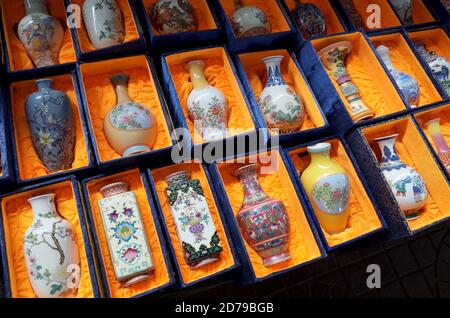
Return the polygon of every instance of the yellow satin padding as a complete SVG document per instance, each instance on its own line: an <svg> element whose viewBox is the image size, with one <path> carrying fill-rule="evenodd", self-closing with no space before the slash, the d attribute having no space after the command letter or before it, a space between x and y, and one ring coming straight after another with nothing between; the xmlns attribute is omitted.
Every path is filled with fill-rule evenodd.
<svg viewBox="0 0 450 318"><path fill-rule="evenodd" d="M16 82L12 83L10 88L11 93L12 118L14 125L14 135L16 142L16 149L19 172L20 179L25 180L33 179L51 174L41 161L35 149L25 113L25 104L28 96L38 90L33 79L28 81ZM70 74L60 75L62 76L50 77L53 81L52 87L67 94L71 102L75 123L75 135L74 158L71 170L89 166L89 159L87 151L87 142L83 132L81 123L83 119L78 102L74 86L77 85Z"/></svg>
<svg viewBox="0 0 450 318"><path fill-rule="evenodd" d="M337 139L328 140L332 147L330 154L331 159L344 168L348 175L350 180L350 188L349 217L347 227L343 232L331 235L322 228L322 230L329 246L332 247L359 237L377 230L381 228L382 224L374 207L342 143ZM289 152L300 179L302 172L310 165L310 156L305 148L300 148Z"/></svg>
<svg viewBox="0 0 450 318"><path fill-rule="evenodd" d="M278 151L274 150L270 153L264 153L246 158L246 162L259 162L261 168L259 176L260 184L262 188L271 198L281 200L285 205L290 221L289 252L292 257L291 259L273 266L265 267L262 259L245 241L245 247L251 263L256 278L263 278L267 276L299 265L306 262L319 258L321 253L309 224L307 218L286 168ZM243 203L244 195L239 179L233 175L233 172L244 164L232 162L218 163L219 172L234 214L237 215Z"/></svg>
<svg viewBox="0 0 450 318"><path fill-rule="evenodd" d="M358 0L353 2L356 9L362 18L366 29L376 29L376 27L371 28L367 25L368 21L371 24L376 24L378 17L380 24L380 28L384 28L400 26L401 24L396 15L393 9L390 5L386 0Z"/></svg>
<svg viewBox="0 0 450 318"><path fill-rule="evenodd" d="M23 0L2 0L1 2L3 26L5 31L5 39L7 47L8 55L10 59L10 67L12 71L16 71L34 68L34 66L19 38L17 32L18 23L26 14ZM60 64L63 64L76 61L76 56L70 30L67 28L66 19L67 19L65 6L63 1L47 1L47 5L49 14L58 19L65 31L62 47L59 56L59 60Z"/></svg>
<svg viewBox="0 0 450 318"><path fill-rule="evenodd" d="M146 192L141 175L138 169L132 170L98 179L93 180L87 183L87 190L98 241L101 252L99 254L106 273L106 281L112 298L129 298L165 285L170 282L170 278L155 225L158 220L153 219L151 208L148 202L149 199ZM107 237L104 228L98 201L104 198L99 190L104 186L116 182L126 182L130 185L129 190L134 192L137 200L149 245L155 266L152 278L131 285L127 287L122 287L120 283L116 279L109 251Z"/></svg>
<svg viewBox="0 0 450 318"><path fill-rule="evenodd" d="M317 0L313 2L309 0L300 0L300 4L312 3L318 7L322 14L326 22L326 27L325 34L333 34L338 33L345 32L344 28L332 6L328 0ZM287 6L290 11L296 7L294 0L284 0Z"/></svg>
<svg viewBox="0 0 450 318"><path fill-rule="evenodd" d="M208 30L217 29L217 26L206 0L189 0L189 2L192 6L194 10L198 20L198 26L197 31L201 31ZM158 0L142 0L146 10L146 14L149 14L149 8L154 4L158 2ZM152 31L158 34L154 28Z"/></svg>
<svg viewBox="0 0 450 318"><path fill-rule="evenodd" d="M413 23L416 24L434 22L435 20L430 12L424 2L428 0L412 0L412 9Z"/></svg>
<svg viewBox="0 0 450 318"><path fill-rule="evenodd" d="M411 40L415 43L420 42L420 41L424 43L425 47L428 51L432 51L450 61L450 38L443 29L439 28L432 29L420 31L409 32L408 34Z"/></svg>
<svg viewBox="0 0 450 318"><path fill-rule="evenodd" d="M205 76L210 84L220 90L226 97L228 104L228 120L229 136L237 135L255 130L255 127L251 117L250 112L246 103L244 97L225 51L221 46L213 48L184 52L167 56L166 59L174 85L190 132L195 144L200 144L203 140L201 135L194 128L194 124L189 118L187 108L187 100L189 95L193 88L190 78L189 73L186 69L186 63L195 60L201 60L206 63L205 72Z"/></svg>
<svg viewBox="0 0 450 318"><path fill-rule="evenodd" d="M398 134L396 145L396 149L400 159L407 165L416 170L422 177L426 185L428 192L428 199L426 205L422 208L418 219L408 221L409 228L413 231L425 227L450 216L450 188L446 179L437 164L433 158L419 132L409 117L362 129L362 132L378 159L380 159L380 152L378 146L373 139L394 134Z"/></svg>
<svg viewBox="0 0 450 318"><path fill-rule="evenodd" d="M448 145L450 146L450 104L446 104L446 105L428 110L423 112L416 113L414 116L417 120L422 129L436 152L437 152L437 148L433 141L429 132L425 125L429 121L438 118L440 119L440 126L442 134Z"/></svg>
<svg viewBox="0 0 450 318"><path fill-rule="evenodd" d="M274 33L283 32L287 32L291 31L288 23L285 18L283 13L276 0L241 0L241 6L251 6L256 7L264 11L268 18L269 22L271 26L271 32ZM220 0L221 5L224 10L226 15L230 16L236 11L236 7L234 1L226 0Z"/></svg>
<svg viewBox="0 0 450 318"><path fill-rule="evenodd" d="M353 46L352 52L347 56L345 64L352 81L358 88L361 94L361 98L368 107L375 111L375 117L379 117L401 111L405 110L406 106L401 99L398 93L362 34L358 32L353 34L338 35L326 38L316 39L311 42L317 51L327 46L340 41L348 41L352 42ZM351 113L351 107L344 95L342 93L331 72L324 66L331 80L348 111Z"/></svg>
<svg viewBox="0 0 450 318"><path fill-rule="evenodd" d="M400 72L403 72L413 77L419 83L420 96L419 101L417 106L422 106L443 100L440 95L414 54L401 33L394 33L386 35L376 36L370 38L376 48L381 45L388 47L390 51L390 55L392 63Z"/></svg>
<svg viewBox="0 0 450 318"><path fill-rule="evenodd" d="M8 267L10 278L11 295L15 298L35 298L36 296L32 288L29 280L24 256L23 245L23 238L24 234L33 221L33 212L31 206L27 200L32 197L50 193L55 193L56 197L56 205L59 215L71 223L75 230L77 243L80 259L80 282L76 298L90 298L94 297L94 293L91 279L91 275L85 249L85 243L82 234L82 229L79 218L73 186L70 181L64 181L59 183L9 196L5 197L1 201L3 224L5 235L5 244L8 260Z"/></svg>
<svg viewBox="0 0 450 318"><path fill-rule="evenodd" d="M122 14L125 30L125 34L124 43L129 42L135 40L139 38L139 36L132 12L128 0L116 0ZM87 32L84 23L80 23L80 28L76 28L77 33L80 45L81 52L84 52L96 50L96 49L91 43ZM70 0L73 5L79 5L81 9L85 0Z"/></svg>
<svg viewBox="0 0 450 318"><path fill-rule="evenodd" d="M272 51L266 51L242 54L239 57L247 76L247 78L258 103L263 89L267 80L267 72L264 64L260 59L276 55L280 55L284 56L281 66L281 71L286 84L293 88L301 99L305 107L306 113L305 119L300 131L302 131L325 126L325 122L321 112L320 107L316 101L312 93L309 89L306 81L297 67L287 50L276 50Z"/></svg>
<svg viewBox="0 0 450 318"><path fill-rule="evenodd" d="M174 250L177 263L181 273L183 283L188 284L204 278L221 272L233 267L235 263L228 240L225 230L209 184L204 170L202 164L190 163L183 163L152 170L152 174L154 179L157 194L164 218L161 222L165 222L169 232L169 236ZM175 223L173 219L165 191L167 186L164 178L177 171L189 171L193 180L199 180L202 188L214 223L223 249L219 256L219 261L201 267L197 269L192 270L185 260L183 253L182 245L178 237Z"/></svg>
<svg viewBox="0 0 450 318"><path fill-rule="evenodd" d="M153 76L152 77L147 60L145 56L135 56L131 57L84 64L80 65L81 72L82 88L86 94L88 110L92 126L94 131L95 145L99 154L101 161L104 162L122 157L121 155L114 151L109 144L104 134L103 127L104 119L109 112L117 104L115 91L113 86L110 81L110 77L118 73L123 73L129 75L129 87L128 91L132 100L142 104L150 110L155 117L158 128L157 138L152 150L156 150L172 146L169 129L164 116L163 107L166 107L160 103Z"/></svg>

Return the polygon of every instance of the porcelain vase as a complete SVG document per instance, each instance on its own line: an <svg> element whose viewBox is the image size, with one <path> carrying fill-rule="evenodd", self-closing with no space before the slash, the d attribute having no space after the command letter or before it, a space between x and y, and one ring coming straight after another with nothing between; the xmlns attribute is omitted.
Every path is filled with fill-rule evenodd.
<svg viewBox="0 0 450 318"><path fill-rule="evenodd" d="M447 95L450 95L450 62L445 58L436 54L434 51L427 50L423 42L419 42L414 44L420 54L424 59L429 66L432 71L435 78L440 84L442 88L446 91Z"/></svg>
<svg viewBox="0 0 450 318"><path fill-rule="evenodd" d="M125 182L115 182L102 187L100 191L104 198L98 201L106 238L108 243L109 252L113 267L116 279L120 282L122 287L126 287L148 279L153 277L153 271L155 267L141 214L136 198L135 193L129 190L129 184Z"/></svg>
<svg viewBox="0 0 450 318"><path fill-rule="evenodd" d="M52 89L53 80L49 79L36 80L38 91L28 96L26 102L25 107L26 115L34 146L39 157L48 170L51 172L70 169L74 160L75 129L75 124L71 102L67 95L63 92Z"/></svg>
<svg viewBox="0 0 450 318"><path fill-rule="evenodd" d="M198 26L198 19L194 9L188 0L159 0L158 2L152 5L149 10L149 14L153 26L157 32L163 35L180 33L183 32L192 32L197 30Z"/></svg>
<svg viewBox="0 0 450 318"><path fill-rule="evenodd" d="M449 174L450 172L450 148L445 140L441 130L440 123L440 119L436 118L425 123L425 127L426 127L437 149L438 155Z"/></svg>
<svg viewBox="0 0 450 318"><path fill-rule="evenodd" d="M128 93L128 85L129 77L125 74L117 74L111 77L111 83L114 85L117 97L117 105L113 107L104 119L104 132L107 140L113 149L124 157L135 155L141 153L150 151L155 143L157 135L157 124L154 115L143 105L132 101Z"/></svg>
<svg viewBox="0 0 450 318"><path fill-rule="evenodd" d="M319 51L318 54L325 67L330 70L333 75L335 80L340 87L341 91L348 101L351 107L351 117L356 122L373 117L375 113L361 100L359 89L357 87L352 81L345 67L345 61L347 57L351 52L353 47L352 43L347 41L337 42L326 47Z"/></svg>
<svg viewBox="0 0 450 318"><path fill-rule="evenodd" d="M71 298L77 296L78 283L80 280L80 261L78 248L75 231L72 225L66 220L59 216L55 203L55 194L46 194L29 199L33 212L33 223L26 231L24 235L24 254L29 280L34 291L37 297L42 298Z"/></svg>
<svg viewBox="0 0 450 318"><path fill-rule="evenodd" d="M392 192L405 216L409 220L418 219L420 210L427 203L428 192L424 182L419 173L400 160L395 148L395 144L398 134L388 136L375 139L381 151L381 159L380 168L386 179L390 187Z"/></svg>
<svg viewBox="0 0 450 318"><path fill-rule="evenodd" d="M209 141L225 137L227 132L228 110L228 106L227 101L223 93L218 89L210 85L205 76L204 71L206 64L202 61L197 60L188 63L186 67L189 73L193 88L188 97L187 102L187 107L189 118L194 124L195 128L205 141Z"/></svg>
<svg viewBox="0 0 450 318"><path fill-rule="evenodd" d="M236 10L230 17L230 22L235 33L236 37L240 38L261 35L267 34L271 32L271 26L268 18L264 11L256 7L250 6L242 6L240 1L235 1Z"/></svg>
<svg viewBox="0 0 450 318"><path fill-rule="evenodd" d="M272 56L260 60L265 64L267 72L267 82L260 96L259 105L267 126L272 129L279 129L281 133L297 131L301 129L305 116L305 109L302 102L294 90L284 82L281 72L281 62L284 57L282 56Z"/></svg>
<svg viewBox="0 0 450 318"><path fill-rule="evenodd" d="M242 234L246 242L262 258L264 266L268 267L291 259L291 256L288 249L290 230L290 221L285 206L282 201L271 198L262 190L258 178L258 165L253 164L242 167L235 171L235 175L239 177L244 193L244 198L242 206L237 215L237 220Z"/></svg>
<svg viewBox="0 0 450 318"><path fill-rule="evenodd" d="M221 243L201 185L199 180L190 178L190 173L186 171L182 171L171 174L165 178L167 185L166 192L176 230L184 252L185 261L193 270L218 261L222 250Z"/></svg>
<svg viewBox="0 0 450 318"><path fill-rule="evenodd" d="M340 2L346 14L350 20L357 30L359 29L363 29L365 26L365 24L361 16L357 10L354 4L353 0L340 0Z"/></svg>
<svg viewBox="0 0 450 318"><path fill-rule="evenodd" d="M83 13L84 23L91 43L96 49L100 49L109 47L123 43L125 36L125 29L122 15L120 8L115 0L85 0L83 6Z"/></svg>
<svg viewBox="0 0 450 318"><path fill-rule="evenodd" d="M412 9L412 4L413 0L390 0L393 5L400 19L403 24L412 24L413 22Z"/></svg>
<svg viewBox="0 0 450 318"><path fill-rule="evenodd" d="M301 4L299 0L295 0L295 8L291 10L291 14L299 29L305 39L308 39L315 36L325 34L326 28L326 22L324 17L322 13L318 7L312 3L302 3Z"/></svg>
<svg viewBox="0 0 450 318"><path fill-rule="evenodd" d="M331 144L327 143L318 143L307 148L312 160L309 165L303 172L301 176L302 183L310 201L312 202L315 214L322 228L329 234L335 234L343 232L347 227L349 215L350 185L350 181L348 175L345 170L330 157Z"/></svg>
<svg viewBox="0 0 450 318"><path fill-rule="evenodd" d="M31 59L36 67L44 67L59 64L59 55L62 45L64 35L64 31L59 21L50 15L47 9L45 0L24 0L26 15L18 24L18 36L26 50L28 55Z"/></svg>
<svg viewBox="0 0 450 318"><path fill-rule="evenodd" d="M416 80L411 76L397 70L392 63L390 57L390 50L385 46L381 45L377 47L377 51L379 54L385 65L394 79L402 94L412 108L419 106L418 105L420 95L419 90L419 86Z"/></svg>

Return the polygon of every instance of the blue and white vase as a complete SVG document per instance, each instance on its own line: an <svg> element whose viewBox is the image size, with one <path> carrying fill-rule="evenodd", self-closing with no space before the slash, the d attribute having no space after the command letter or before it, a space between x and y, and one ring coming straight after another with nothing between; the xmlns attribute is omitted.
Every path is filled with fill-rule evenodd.
<svg viewBox="0 0 450 318"><path fill-rule="evenodd" d="M306 3L302 4L299 0L295 0L296 7L292 11L291 9L291 14L299 29L305 39L308 39L314 36L321 35L325 33L326 29L326 24L325 19L320 10L317 6L312 3Z"/></svg>
<svg viewBox="0 0 450 318"><path fill-rule="evenodd" d="M412 77L404 73L397 70L392 63L390 57L389 50L390 49L383 45L377 46L377 51L379 54L385 65L394 79L401 92L403 96L411 107L417 107L420 95L419 92L419 86L416 80Z"/></svg>
<svg viewBox="0 0 450 318"><path fill-rule="evenodd" d="M391 190L406 218L410 220L418 218L420 210L427 202L428 194L425 184L420 174L400 160L395 149L396 138L398 134L387 136L375 139L381 151L382 157L380 165L380 168L389 184Z"/></svg>
<svg viewBox="0 0 450 318"><path fill-rule="evenodd" d="M54 172L71 168L74 158L75 128L75 124L70 100L67 95L63 92L52 89L52 79L42 79L35 82L39 90L27 97L25 106L27 119L35 148L39 157L50 172Z"/></svg>
<svg viewBox="0 0 450 318"><path fill-rule="evenodd" d="M279 129L281 133L291 132L300 130L305 117L305 109L301 100L294 90L285 83L281 73L280 66L283 56L272 56L260 60L266 65L267 73L267 81L265 87L260 95L259 106L265 120L267 126L272 129Z"/></svg>

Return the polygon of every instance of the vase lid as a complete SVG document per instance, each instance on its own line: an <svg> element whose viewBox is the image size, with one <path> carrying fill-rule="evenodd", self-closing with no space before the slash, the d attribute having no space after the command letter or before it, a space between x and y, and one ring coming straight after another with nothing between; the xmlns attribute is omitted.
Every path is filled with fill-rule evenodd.
<svg viewBox="0 0 450 318"><path fill-rule="evenodd" d="M386 141L392 139L394 139L400 135L397 133L395 134L390 135L377 138L373 139L376 142L381 142Z"/></svg>
<svg viewBox="0 0 450 318"><path fill-rule="evenodd" d="M340 41L335 43L334 43L325 47L322 49L317 53L319 57L320 57L337 48L348 48L350 52L353 48L353 46L352 42L348 41Z"/></svg>
<svg viewBox="0 0 450 318"><path fill-rule="evenodd" d="M321 153L327 151L329 151L331 148L331 144L329 143L318 143L307 147L308 152L311 153Z"/></svg>
<svg viewBox="0 0 450 318"><path fill-rule="evenodd" d="M126 182L115 182L105 186L100 189L101 194L106 198L109 197L122 193L127 192L129 188L129 184Z"/></svg>

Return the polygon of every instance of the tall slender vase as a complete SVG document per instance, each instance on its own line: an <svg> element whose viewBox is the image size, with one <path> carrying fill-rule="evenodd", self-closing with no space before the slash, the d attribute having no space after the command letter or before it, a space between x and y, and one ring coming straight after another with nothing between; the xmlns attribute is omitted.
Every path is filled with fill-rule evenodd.
<svg viewBox="0 0 450 318"><path fill-rule="evenodd" d="M356 29L361 29L365 27L365 24L361 16L357 10L354 4L353 0L340 0L340 2L346 14L350 20L353 25L354 25Z"/></svg>
<svg viewBox="0 0 450 318"><path fill-rule="evenodd" d="M153 114L143 105L132 101L128 94L128 83L129 77L125 74L118 74L111 77L111 83L114 85L117 97L117 105L112 108L105 118L104 123L104 132L107 140L112 148L124 157L130 156L141 153L150 151L155 143L157 135L157 123Z"/></svg>
<svg viewBox="0 0 450 318"><path fill-rule="evenodd" d="M447 95L450 95L450 62L445 58L436 54L434 51L427 50L423 42L416 42L415 45L418 51L427 63L432 71L435 78L440 84L442 88L446 91Z"/></svg>
<svg viewBox="0 0 450 318"><path fill-rule="evenodd" d="M24 4L26 11L26 16L19 22L18 29L18 35L28 54L36 67L41 67L59 64L59 55L63 41L64 33L63 29L59 21L55 18L49 15L45 0L24 0Z"/></svg>
<svg viewBox="0 0 450 318"><path fill-rule="evenodd" d="M227 100L222 92L218 89L210 85L206 79L204 74L205 64L203 61L196 60L187 64L187 69L189 73L193 88L187 99L187 108L189 117L193 122L196 129L203 137L204 141L209 141L225 137L227 132L228 108Z"/></svg>
<svg viewBox="0 0 450 318"><path fill-rule="evenodd" d="M180 171L167 176L165 180L168 184L166 192L171 210L172 216L184 253L185 260L191 269L197 269L201 267L218 261L222 249L215 225L199 180L190 180L190 172Z"/></svg>
<svg viewBox="0 0 450 318"><path fill-rule="evenodd" d="M70 169L74 160L75 129L75 123L70 98L63 92L52 89L53 80L49 79L36 80L38 91L28 96L25 107L28 124L32 137L34 146L40 159L50 172Z"/></svg>
<svg viewBox="0 0 450 318"><path fill-rule="evenodd" d="M336 234L345 230L347 226L349 214L350 186L350 181L346 172L343 168L330 158L331 143L318 143L307 148L311 156L311 161L309 165L303 172L301 176L301 181L310 200L313 204L314 210L321 227L329 234Z"/></svg>
<svg viewBox="0 0 450 318"><path fill-rule="evenodd" d="M438 155L445 167L450 174L450 149L445 140L440 127L440 119L436 118L425 123L425 126L430 134L435 145L437 149Z"/></svg>
<svg viewBox="0 0 450 318"><path fill-rule="evenodd" d="M247 242L263 260L263 264L267 267L291 259L288 249L289 242L290 226L289 217L282 201L270 198L261 188L258 178L258 165L253 164L239 168L234 174L240 178L241 185L244 191L244 200L241 208L237 215L237 219L242 235Z"/></svg>
<svg viewBox="0 0 450 318"><path fill-rule="evenodd" d="M312 3L302 3L298 0L295 0L295 8L291 10L291 14L299 29L305 39L308 39L314 36L325 34L326 28L326 22L324 17L322 13L318 7Z"/></svg>
<svg viewBox="0 0 450 318"><path fill-rule="evenodd" d="M414 0L391 0L392 3L400 18L402 23L405 24L412 24L413 22L412 7L412 1Z"/></svg>
<svg viewBox="0 0 450 318"><path fill-rule="evenodd" d="M267 125L270 128L280 129L281 133L300 130L305 117L305 108L295 91L285 83L281 73L280 65L283 58L283 56L272 56L260 60L265 64L267 72L267 82L260 96L259 105Z"/></svg>
<svg viewBox="0 0 450 318"><path fill-rule="evenodd" d="M413 77L406 74L397 70L391 62L389 50L386 46L381 45L377 47L377 51L379 54L385 65L394 79L401 92L403 96L407 101L411 107L417 107L420 95L419 92L419 86L417 82Z"/></svg>
<svg viewBox="0 0 450 318"><path fill-rule="evenodd" d="M197 30L198 26L198 19L195 11L191 4L188 0L159 0L158 2L151 5L149 12L153 27L161 34L174 34L184 32L192 32Z"/></svg>
<svg viewBox="0 0 450 318"><path fill-rule="evenodd" d="M115 0L85 0L83 6L83 12L84 22L90 41L96 49L100 49L120 44L125 40L125 29L122 15L120 8Z"/></svg>
<svg viewBox="0 0 450 318"><path fill-rule="evenodd" d="M248 6L242 6L241 1L239 0L235 0L236 11L231 15L230 20L232 26L235 34L238 38L245 37L261 35L267 34L271 32L271 26L268 18L264 11L256 7Z"/></svg>
<svg viewBox="0 0 450 318"><path fill-rule="evenodd" d="M345 41L332 44L319 51L318 54L322 62L332 73L342 92L351 106L352 110L351 117L356 122L373 117L375 113L361 100L359 89L357 87L352 81L346 69L345 64L346 57L351 53L353 46L351 42Z"/></svg>
<svg viewBox="0 0 450 318"><path fill-rule="evenodd" d="M26 231L24 235L24 254L29 278L32 288L38 298L50 298L75 297L77 293L80 271L80 261L75 231L72 225L66 220L59 216L55 204L55 194L47 194L31 198L28 200L32 207L33 211L33 223Z"/></svg>
<svg viewBox="0 0 450 318"><path fill-rule="evenodd" d="M381 151L382 156L380 168L389 184L390 188L406 218L409 220L418 219L420 210L427 203L428 193L425 184L419 173L401 161L395 149L395 144L398 134L388 136L375 139Z"/></svg>
<svg viewBox="0 0 450 318"><path fill-rule="evenodd" d="M116 182L99 189L104 198L98 201L110 255L116 279L125 287L153 277L154 264L150 248L148 243L142 218L134 192L129 191L129 184L125 182Z"/></svg>

